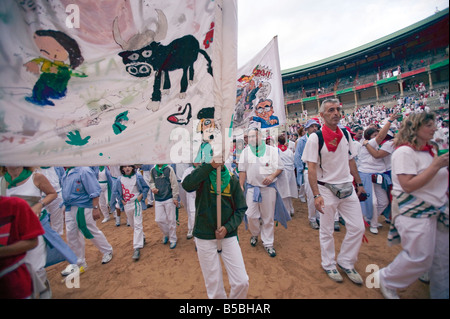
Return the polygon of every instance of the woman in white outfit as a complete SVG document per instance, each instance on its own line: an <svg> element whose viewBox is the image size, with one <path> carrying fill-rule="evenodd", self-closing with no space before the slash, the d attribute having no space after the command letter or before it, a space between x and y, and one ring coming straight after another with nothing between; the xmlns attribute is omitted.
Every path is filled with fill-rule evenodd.
<svg viewBox="0 0 450 319"><path fill-rule="evenodd" d="M397 148L394 152L392 158L392 178L393 184L392 221L388 239L394 244L401 242L403 250L398 254L391 264L379 271L379 280L381 291L385 298L392 299L399 299L396 290L406 288L419 278L426 271L430 270L430 297L435 298L449 298L449 258L448 199L448 165L449 157L448 153L440 156L436 155L434 149L429 143L435 132L434 113L411 113L403 123L396 137L395 144Z"/></svg>
<svg viewBox="0 0 450 319"><path fill-rule="evenodd" d="M278 177L277 182L277 187L279 191L283 201L284 206L292 217L294 214L294 208L292 202L292 198L298 198L298 193L295 173L294 158L294 153L285 144L286 140L284 135L279 135L278 140L279 156L284 165L284 169Z"/></svg>
<svg viewBox="0 0 450 319"><path fill-rule="evenodd" d="M361 202L361 208L366 221L370 223L370 231L376 235L378 232L378 221L379 217L389 204L388 190L382 188L383 182L390 184L390 177L382 174L388 170L382 158L376 158L369 152L368 147L372 147L374 150L378 150L379 146L385 138L389 130L391 123L396 119L397 115L394 113L380 131L374 128L369 128L365 130L364 135L365 140L362 147L359 152L357 165L359 174L365 189L370 194L368 200ZM389 179L387 182L382 179Z"/></svg>

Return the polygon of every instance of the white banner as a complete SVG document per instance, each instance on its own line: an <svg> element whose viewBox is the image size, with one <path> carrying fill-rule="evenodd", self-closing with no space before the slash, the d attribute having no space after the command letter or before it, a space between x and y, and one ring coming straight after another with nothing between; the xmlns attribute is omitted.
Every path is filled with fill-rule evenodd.
<svg viewBox="0 0 450 319"><path fill-rule="evenodd" d="M240 128L244 129L251 125L255 124L262 129L270 128L285 124L286 119L280 65L277 37L274 37L268 45L262 50L251 60L243 66L238 69L236 106L233 117L233 128L236 129Z"/></svg>
<svg viewBox="0 0 450 319"><path fill-rule="evenodd" d="M0 35L0 165L38 166L65 165L77 166L192 162L197 156L202 144L209 142L206 133L222 133L229 125L235 102L237 58L237 17L236 0L185 0L100 1L46 0L24 1L2 0L0 4L1 24Z"/></svg>

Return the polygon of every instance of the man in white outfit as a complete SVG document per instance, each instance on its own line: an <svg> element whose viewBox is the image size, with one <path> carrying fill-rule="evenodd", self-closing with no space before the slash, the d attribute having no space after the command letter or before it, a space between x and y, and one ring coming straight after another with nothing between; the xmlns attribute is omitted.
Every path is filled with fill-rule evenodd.
<svg viewBox="0 0 450 319"><path fill-rule="evenodd" d="M284 167L279 155L277 148L265 144L262 139L262 135L257 128L251 128L248 133L248 145L243 151L239 160L239 181L243 190L245 182L247 182L246 202L248 207L246 214L248 221L248 227L251 234L251 245L256 246L258 236L261 235L261 239L266 250L271 257L275 257L276 253L273 246L274 240L274 219L277 191L275 188L275 183L278 175L280 175ZM260 195L256 201L255 197L260 191ZM262 225L259 221L262 220Z"/></svg>
<svg viewBox="0 0 450 319"><path fill-rule="evenodd" d="M316 133L310 136L303 152L302 161L307 162L309 183L313 194L316 209L322 214L319 239L320 239L322 267L331 279L337 282L342 282L343 278L336 268L336 263L344 270L352 282L360 285L364 282L354 268L362 241L365 229L358 197L360 193L365 192L360 179L353 156L353 143L349 143L345 135L350 133L341 131L338 125L341 118L341 107L338 99L327 99L322 102L319 113L325 122L321 131L324 142L319 154L319 137ZM336 261L335 256L335 250L333 234L334 230L334 216L338 209L346 223L346 234ZM331 184L336 185L340 192L334 192L329 188ZM353 188L352 183L354 178L357 184L357 193Z"/></svg>

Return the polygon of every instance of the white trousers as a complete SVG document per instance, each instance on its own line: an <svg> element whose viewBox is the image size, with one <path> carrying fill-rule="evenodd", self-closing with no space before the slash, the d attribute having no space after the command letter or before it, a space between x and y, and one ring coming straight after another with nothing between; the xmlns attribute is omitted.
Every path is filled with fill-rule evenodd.
<svg viewBox="0 0 450 319"><path fill-rule="evenodd" d="M45 207L50 216L51 228L61 236L63 235L64 227L64 206L60 207L63 201L62 196L59 192L57 198L50 203Z"/></svg>
<svg viewBox="0 0 450 319"><path fill-rule="evenodd" d="M181 201L185 207L187 204L187 197L186 199L187 193L182 186L182 185L181 181L178 182L179 196L179 201Z"/></svg>
<svg viewBox="0 0 450 319"><path fill-rule="evenodd" d="M226 269L230 285L230 299L246 299L249 286L249 279L246 270L241 250L236 236L222 239L222 251L219 255L217 251L217 240L206 240L195 238L198 256L204 279L208 297L210 299L226 299L227 297L224 287L221 258Z"/></svg>
<svg viewBox="0 0 450 319"><path fill-rule="evenodd" d="M65 212L66 224L66 237L68 246L70 247L77 257L77 264L82 265L86 264L85 255L85 237L79 229L76 219L78 207L73 206L70 210ZM110 245L102 231L98 229L92 215L92 208L85 208L84 212L86 223L87 228L94 238L91 239L92 243L99 249L102 254L108 253L113 251L112 246Z"/></svg>
<svg viewBox="0 0 450 319"><path fill-rule="evenodd" d="M374 206L372 219L370 223L372 227L377 227L378 223L378 219L379 217L383 212L389 204L389 200L387 191L383 189L381 185L380 184L372 183L373 187L373 206Z"/></svg>
<svg viewBox="0 0 450 319"><path fill-rule="evenodd" d="M441 230L438 226L436 233L436 245L434 254L433 261L430 271L430 299L449 299L449 230L448 228Z"/></svg>
<svg viewBox="0 0 450 319"><path fill-rule="evenodd" d="M262 202L260 203L253 201L254 188L250 188L247 190L246 201L248 207L246 213L248 221L248 228L253 237L261 235L261 239L265 248L269 248L273 247L274 239L274 214L276 199L276 190L272 187L261 187ZM260 219L262 220L262 224L260 223Z"/></svg>
<svg viewBox="0 0 450 319"><path fill-rule="evenodd" d="M303 199L305 198L306 192L306 187L305 183L301 185L298 188L298 198Z"/></svg>
<svg viewBox="0 0 450 319"><path fill-rule="evenodd" d="M413 218L399 215L395 220L395 225L401 238L401 244L403 249L388 266L380 270L380 280L385 287L392 289L399 289L408 287L422 275L429 270L432 264L435 249L436 237L437 217L425 218ZM448 267L447 269L447 277L448 275Z"/></svg>
<svg viewBox="0 0 450 319"><path fill-rule="evenodd" d="M337 263L341 266L348 269L354 268L362 241L365 230L360 204L355 191L353 191L352 195L344 199L337 198L329 189L322 185L318 185L320 193L324 201L324 214L320 214L320 228L319 235L321 250L322 267L326 270L330 270L336 268L334 237L333 238L334 228L334 224L336 213L338 210L345 222L346 228L346 234L342 243L337 259Z"/></svg>
<svg viewBox="0 0 450 319"><path fill-rule="evenodd" d="M172 198L161 202L159 201L155 201L155 220L164 236L168 237L171 243L177 243L176 226L176 207L174 203Z"/></svg>
<svg viewBox="0 0 450 319"><path fill-rule="evenodd" d="M45 267L47 256L46 244L43 236L38 236L38 245L31 250L27 251L26 255L24 258L25 262L31 265L32 270L36 273L36 280L35 285L36 283L35 291L40 292L44 291L46 288L45 284L47 280L47 275Z"/></svg>
<svg viewBox="0 0 450 319"><path fill-rule="evenodd" d="M294 213L294 208L292 202L292 197L285 197L287 198L282 198L283 203L286 209L289 213L292 216Z"/></svg>
<svg viewBox="0 0 450 319"><path fill-rule="evenodd" d="M315 208L314 200L314 196L310 187L308 177L308 171L306 168L303 172L304 176L304 179L305 183L304 183L306 195L308 211L308 218L310 222L315 221L318 213Z"/></svg>
<svg viewBox="0 0 450 319"><path fill-rule="evenodd" d="M143 221L142 207L140 201L136 205L133 201L131 204L125 205L124 209L127 216L127 220L133 230L133 249L139 249L143 248L144 244L144 235L143 226L142 219Z"/></svg>
<svg viewBox="0 0 450 319"><path fill-rule="evenodd" d="M108 192L108 184L106 183L99 183L101 187L101 193L99 197L99 206L104 218L109 218L109 211Z"/></svg>
<svg viewBox="0 0 450 319"><path fill-rule="evenodd" d="M187 212L188 218L188 231L192 231L194 227L195 217L195 205L196 193L195 191L193 192L186 192L186 205L185 207Z"/></svg>

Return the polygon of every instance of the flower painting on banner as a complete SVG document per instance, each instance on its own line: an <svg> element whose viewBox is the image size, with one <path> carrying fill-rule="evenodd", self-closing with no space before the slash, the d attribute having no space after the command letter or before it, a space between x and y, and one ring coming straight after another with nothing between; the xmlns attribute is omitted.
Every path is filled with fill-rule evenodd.
<svg viewBox="0 0 450 319"><path fill-rule="evenodd" d="M237 60L237 6L235 0L192 0L86 1L54 0L55 1L0 1L0 12L4 17L0 31L0 50L2 57L0 64L0 165L69 165L80 166L131 163L191 163L201 150L198 128L205 120L205 116L213 116L214 128L220 132L229 127L235 101Z"/></svg>
<svg viewBox="0 0 450 319"><path fill-rule="evenodd" d="M283 93L277 37L274 37L266 47L257 54L257 55L238 70L236 103L233 118L233 129L244 129L254 124L262 129L267 129L285 124L286 120Z"/></svg>

